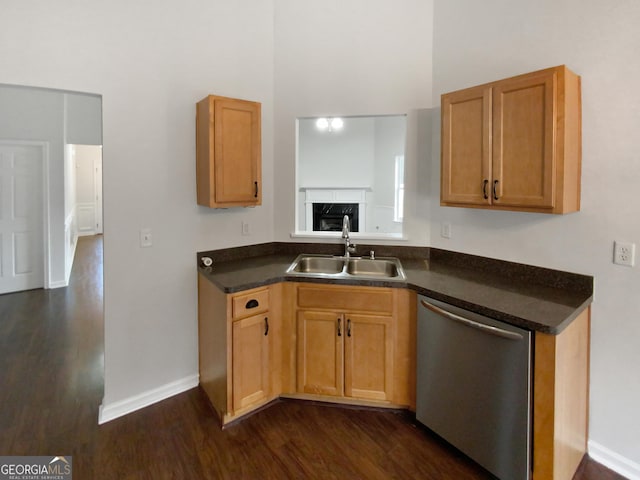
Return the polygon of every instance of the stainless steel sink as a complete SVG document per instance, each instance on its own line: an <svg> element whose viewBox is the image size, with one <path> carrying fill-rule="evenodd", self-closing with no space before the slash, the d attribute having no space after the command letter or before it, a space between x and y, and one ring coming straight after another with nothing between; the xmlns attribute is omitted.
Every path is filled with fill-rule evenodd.
<svg viewBox="0 0 640 480"><path fill-rule="evenodd" d="M382 257L374 259L359 257L349 257L309 254L300 254L286 271L287 275L333 279L372 279L404 281L406 278L399 259L392 257Z"/></svg>
<svg viewBox="0 0 640 480"><path fill-rule="evenodd" d="M344 259L336 257L312 256L303 256L297 258L293 268L292 269L293 272L306 273L315 273L334 274L342 272L344 267Z"/></svg>
<svg viewBox="0 0 640 480"><path fill-rule="evenodd" d="M397 261L386 259L369 259L361 258L359 259L350 259L347 265L347 273L354 275L362 275L380 277L398 277L398 265Z"/></svg>

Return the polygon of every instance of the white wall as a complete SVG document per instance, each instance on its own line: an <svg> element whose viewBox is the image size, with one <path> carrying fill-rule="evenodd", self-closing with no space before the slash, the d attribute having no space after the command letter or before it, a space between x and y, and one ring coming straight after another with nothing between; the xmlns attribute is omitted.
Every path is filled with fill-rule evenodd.
<svg viewBox="0 0 640 480"><path fill-rule="evenodd" d="M640 479L640 380L638 375L640 326L640 264L633 268L612 265L613 240L620 239L640 243L640 225L637 193L640 176L637 129L640 125L640 63L637 56L640 43L640 3L634 0L610 2L599 0L562 0L533 2L522 0L436 0L434 20L434 102L438 102L441 93L563 63L582 76L583 124L582 203L581 212L562 216L438 207L439 187L435 178L439 176L437 158L433 162L432 246L593 275L595 279L595 299L593 304L590 423L590 452L594 457ZM449 241L439 236L441 222L452 223L452 237ZM615 454L619 454L634 464L616 460Z"/></svg>
<svg viewBox="0 0 640 480"><path fill-rule="evenodd" d="M67 93L65 96L65 119L66 125L65 138L65 142L69 144L94 145L102 145L102 100L101 96L97 95L74 93Z"/></svg>
<svg viewBox="0 0 640 480"><path fill-rule="evenodd" d="M76 201L76 153L73 145L66 144L64 148L64 247L64 252L65 274L63 285L68 285L71 272L77 244L77 230Z"/></svg>
<svg viewBox="0 0 640 480"><path fill-rule="evenodd" d="M321 131L316 128L314 119L306 119L299 122L299 143L298 147L299 187L324 187L328 188L343 187L373 187L373 166L375 151L375 123L373 118L345 118L344 123L344 128L334 132Z"/></svg>
<svg viewBox="0 0 640 480"><path fill-rule="evenodd" d="M297 0L275 0L275 154L277 186L275 190L275 240L290 241L290 233L294 231L295 177L295 118L309 116L337 116L409 113L407 160L410 164L406 175L415 181L407 188L418 189L415 182L418 156L427 153L417 133L425 125L418 122L419 114L414 110L431 106L431 89L432 1L406 0L391 2L384 0L330 0L322 2L301 2ZM420 206L413 201L415 194L409 201L405 230L411 244L424 245L428 243L428 225L422 196Z"/></svg>
<svg viewBox="0 0 640 480"><path fill-rule="evenodd" d="M196 0L145 2L122 0L95 2L25 0L3 1L3 27L0 31L0 82L70 89L103 94L104 151L105 398L104 406L197 374L197 344L195 251L269 241L273 239L272 217L273 153L273 2L261 0L215 1ZM196 206L195 179L195 102L212 93L263 102L263 181L266 186L261 207L215 211ZM139 248L139 229L152 228L154 245L150 248ZM252 235L241 236L241 220L249 221Z"/></svg>

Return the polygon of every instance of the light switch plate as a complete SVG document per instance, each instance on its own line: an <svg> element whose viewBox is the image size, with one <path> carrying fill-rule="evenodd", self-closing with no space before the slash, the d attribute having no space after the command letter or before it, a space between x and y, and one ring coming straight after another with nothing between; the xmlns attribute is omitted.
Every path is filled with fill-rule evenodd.
<svg viewBox="0 0 640 480"><path fill-rule="evenodd" d="M141 229L140 232L140 247L144 248L151 247L152 245L152 234L151 229Z"/></svg>
<svg viewBox="0 0 640 480"><path fill-rule="evenodd" d="M441 224L441 236L444 238L450 239L451 237L451 224L447 222Z"/></svg>

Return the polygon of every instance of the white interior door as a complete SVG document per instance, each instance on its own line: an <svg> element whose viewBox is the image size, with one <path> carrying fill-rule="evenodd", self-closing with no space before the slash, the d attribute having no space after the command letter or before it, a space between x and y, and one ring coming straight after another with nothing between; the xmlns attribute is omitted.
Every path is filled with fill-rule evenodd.
<svg viewBox="0 0 640 480"><path fill-rule="evenodd" d="M0 142L0 294L17 291L44 287L44 256L42 179L43 151L39 146L15 144Z"/></svg>
<svg viewBox="0 0 640 480"><path fill-rule="evenodd" d="M102 232L102 147L90 145L74 145L76 176L76 198L77 220L77 232L79 236L101 234Z"/></svg>

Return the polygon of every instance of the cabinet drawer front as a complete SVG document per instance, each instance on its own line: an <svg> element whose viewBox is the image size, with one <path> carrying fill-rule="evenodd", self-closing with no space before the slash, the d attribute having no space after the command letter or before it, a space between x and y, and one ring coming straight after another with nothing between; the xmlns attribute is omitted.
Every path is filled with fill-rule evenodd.
<svg viewBox="0 0 640 480"><path fill-rule="evenodd" d="M232 296L232 315L234 319L265 312L269 309L269 290L267 288L259 290L255 290L244 294Z"/></svg>
<svg viewBox="0 0 640 480"><path fill-rule="evenodd" d="M345 287L341 286L332 288L324 287L314 287L300 286L298 289L298 306L302 308L317 308L337 310L344 310L366 312L372 312L380 314L386 313L391 314L393 309L393 293L391 289L381 288L363 288Z"/></svg>

